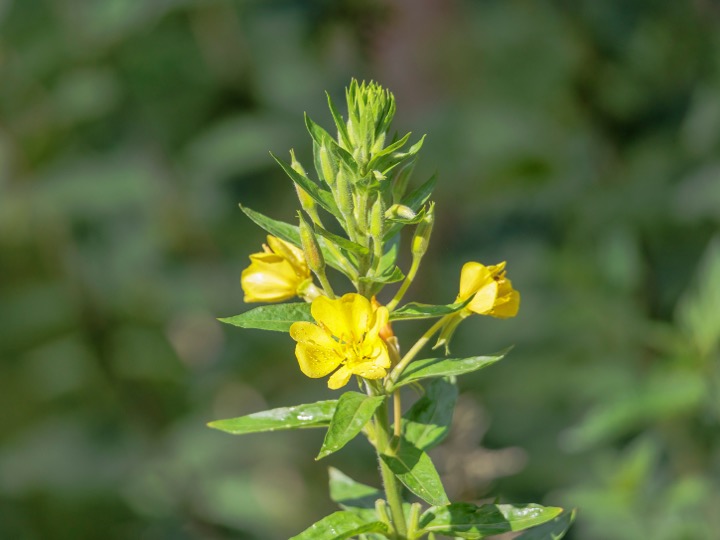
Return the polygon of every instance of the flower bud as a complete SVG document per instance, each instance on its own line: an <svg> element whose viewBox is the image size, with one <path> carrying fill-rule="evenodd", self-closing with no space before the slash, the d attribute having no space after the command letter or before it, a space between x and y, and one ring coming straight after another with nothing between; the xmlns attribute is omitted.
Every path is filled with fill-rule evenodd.
<svg viewBox="0 0 720 540"><path fill-rule="evenodd" d="M337 167L332 156L325 145L324 143L318 148L319 159L322 175L326 183L331 187L335 184L337 172Z"/></svg>
<svg viewBox="0 0 720 540"><path fill-rule="evenodd" d="M335 198L339 209L343 216L351 216L353 213L353 203L352 190L347 171L341 166L337 174L334 192Z"/></svg>
<svg viewBox="0 0 720 540"><path fill-rule="evenodd" d="M386 210L385 215L386 219L395 219L399 218L407 220L411 220L416 217L416 213L412 209L405 205L398 204L394 204Z"/></svg>
<svg viewBox="0 0 720 540"><path fill-rule="evenodd" d="M294 183L299 202L304 211L308 213L315 222L318 218L316 204L315 200L301 187L296 183ZM291 157L291 168L302 175L306 176L306 172L300 163L297 161L293 150L290 151Z"/></svg>
<svg viewBox="0 0 720 540"><path fill-rule="evenodd" d="M428 246L434 223L434 203L430 203L429 209L426 215L423 219L416 227L411 246L411 250L414 257L421 257L426 253Z"/></svg>
<svg viewBox="0 0 720 540"><path fill-rule="evenodd" d="M382 246L385 224L385 206L384 201L381 195L378 196L371 209L370 224L370 233L374 241Z"/></svg>
<svg viewBox="0 0 720 540"><path fill-rule="evenodd" d="M300 238L309 268L315 272L322 272L325 267L325 262L312 226L306 221L302 214L298 214L300 220L299 224Z"/></svg>

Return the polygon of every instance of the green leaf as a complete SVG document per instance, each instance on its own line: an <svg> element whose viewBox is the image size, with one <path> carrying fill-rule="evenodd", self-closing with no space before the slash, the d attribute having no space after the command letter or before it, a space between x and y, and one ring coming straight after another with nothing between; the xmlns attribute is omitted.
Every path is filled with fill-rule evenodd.
<svg viewBox="0 0 720 540"><path fill-rule="evenodd" d="M242 205L239 205L241 210L257 225L271 234L288 242L302 249L302 244L300 238L298 226L293 225L273 219ZM344 273L343 267L339 260L329 248L326 241L322 238L318 238L318 244L319 244L325 260L327 264Z"/></svg>
<svg viewBox="0 0 720 540"><path fill-rule="evenodd" d="M402 204L409 207L416 212L429 200L435 187L437 179L435 173L431 178L403 198Z"/></svg>
<svg viewBox="0 0 720 540"><path fill-rule="evenodd" d="M374 283L387 284L401 281L406 277L399 267L393 266L384 270L381 274L373 276L362 277L358 280L365 283Z"/></svg>
<svg viewBox="0 0 720 540"><path fill-rule="evenodd" d="M413 493L430 504L437 505L444 505L449 503L440 478L429 456L423 451L405 439L401 439L399 449L395 455L382 454L381 458L388 466L398 479Z"/></svg>
<svg viewBox="0 0 720 540"><path fill-rule="evenodd" d="M399 249L399 239L396 239L390 243L388 249L382 256L378 265L378 274L384 274L394 267L396 262Z"/></svg>
<svg viewBox="0 0 720 540"><path fill-rule="evenodd" d="M375 500L383 498L383 494L379 489L357 482L335 468L329 467L329 478L330 496L333 501L339 504L342 508L347 510L354 509L375 509Z"/></svg>
<svg viewBox="0 0 720 540"><path fill-rule="evenodd" d="M493 364L502 359L507 352L507 350L494 356L479 356L460 359L454 358L436 358L416 360L409 364L407 368L403 371L398 380L392 388L396 388L421 379L433 377L456 376L479 370Z"/></svg>
<svg viewBox="0 0 720 540"><path fill-rule="evenodd" d="M291 538L290 540L341 540L351 538L360 534L367 533L388 533L387 526L379 521L366 521L352 512L344 511L338 511L322 519L314 524L306 530L298 535Z"/></svg>
<svg viewBox="0 0 720 540"><path fill-rule="evenodd" d="M425 393L405 414L403 420L403 432L405 438L419 448L426 451L438 445L448 434L458 394L457 386L446 379L435 379L426 386Z"/></svg>
<svg viewBox="0 0 720 540"><path fill-rule="evenodd" d="M428 201L436 185L436 175L433 175L430 179L417 188L402 199L401 204L409 207L415 212L419 212L420 208ZM387 241L395 236L402 228L405 225L401 223L393 223L384 235L384 240Z"/></svg>
<svg viewBox="0 0 720 540"><path fill-rule="evenodd" d="M335 234L328 231L322 227L315 225L315 231L321 236L334 243L340 248L350 252L355 253L361 256L365 256L369 253L369 249L348 239Z"/></svg>
<svg viewBox="0 0 720 540"><path fill-rule="evenodd" d="M347 126L344 120L338 110L335 106L328 92L326 92L327 99L329 108L334 121L338 131L338 135L346 149L348 149L352 147L347 130Z"/></svg>
<svg viewBox="0 0 720 540"><path fill-rule="evenodd" d="M373 155L371 160L368 165L368 169L378 169L377 165L381 158L390 154L398 150L407 143L412 133L408 133L400 139L390 144L378 152Z"/></svg>
<svg viewBox="0 0 720 540"><path fill-rule="evenodd" d="M302 303L292 303L276 304L257 307L239 315L217 319L221 322L243 328L247 328L276 331L284 332L288 332L293 322L302 321L312 322L313 320L310 311L310 303L300 302Z"/></svg>
<svg viewBox="0 0 720 540"><path fill-rule="evenodd" d="M340 449L361 432L385 398L384 396L371 396L351 391L345 393L339 398L337 406L316 461Z"/></svg>
<svg viewBox="0 0 720 540"><path fill-rule="evenodd" d="M243 434L292 429L325 427L329 425L337 404L337 400L329 400L314 403L273 409L231 419L219 420L208 423L209 427L233 434Z"/></svg>
<svg viewBox="0 0 720 540"><path fill-rule="evenodd" d="M350 168L353 172L357 171L357 164L352 155L346 150L338 145L332 136L323 128L317 124L305 113L305 121L307 129L316 144L321 147L324 144L327 149L333 156L337 160L341 161Z"/></svg>
<svg viewBox="0 0 720 540"><path fill-rule="evenodd" d="M289 177L313 198L317 203L331 214L340 219L341 215L330 192L321 188L306 176L299 173L292 168L290 164L284 161L280 158L271 153L271 155L283 169Z"/></svg>
<svg viewBox="0 0 720 540"><path fill-rule="evenodd" d="M575 519L575 510L563 511L558 517L539 526L533 528L519 536L516 540L560 540L563 538Z"/></svg>
<svg viewBox="0 0 720 540"><path fill-rule="evenodd" d="M466 539L478 539L507 532L523 530L550 521L559 515L564 509L555 507L545 507L534 504L522 505L490 504L479 506L468 503L454 503L446 506L431 507L421 516L420 526L425 534L432 533L454 536Z"/></svg>
<svg viewBox="0 0 720 540"><path fill-rule="evenodd" d="M383 175L387 175L394 169L406 161L414 157L419 151L424 143L425 135L423 135L419 141L412 146L410 148L407 152L395 152L384 154L377 159L373 159L373 168L381 171Z"/></svg>
<svg viewBox="0 0 720 540"><path fill-rule="evenodd" d="M451 314L459 311L468 304L472 297L465 301L447 305L434 305L418 303L409 303L393 311L390 315L390 320L404 320L423 319L436 318Z"/></svg>

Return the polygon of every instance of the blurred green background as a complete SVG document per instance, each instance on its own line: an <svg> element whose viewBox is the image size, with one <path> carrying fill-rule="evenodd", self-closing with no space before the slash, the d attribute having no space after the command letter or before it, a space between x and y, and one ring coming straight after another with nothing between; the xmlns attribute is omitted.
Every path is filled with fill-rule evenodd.
<svg viewBox="0 0 720 540"><path fill-rule="evenodd" d="M312 459L323 438L319 430L235 438L206 428L206 421L329 397L324 381L305 379L296 367L291 338L221 326L214 318L245 311L238 276L265 236L237 210L239 201L276 219L292 220L296 206L292 185L268 155L294 149L309 167L311 146L302 121L303 110L329 128L324 89L339 99L351 76L376 80L396 93L398 132L429 133L414 182L439 172L435 240L411 296L420 302L453 301L464 261L508 262L509 276L523 295L520 316L507 322L476 317L461 327L452 348L459 355L489 353L516 344L506 361L464 380L453 437L434 454L452 497L579 506L572 540L700 540L716 538L720 527L720 376L718 368L720 329L720 6L715 0L394 0L0 0L0 539L285 539L332 510L326 488L328 464L364 482L378 483L372 451L360 442L318 464ZM407 344L421 329L412 325L397 330Z"/></svg>

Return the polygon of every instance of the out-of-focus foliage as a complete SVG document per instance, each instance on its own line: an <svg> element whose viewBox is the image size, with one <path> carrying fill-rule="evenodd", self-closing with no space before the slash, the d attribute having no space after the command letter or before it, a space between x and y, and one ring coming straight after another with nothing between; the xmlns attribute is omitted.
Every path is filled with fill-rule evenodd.
<svg viewBox="0 0 720 540"><path fill-rule="evenodd" d="M579 507L571 539L711 539L720 527L715 509L720 503L719 349L720 321L720 65L720 9L709 0L507 2L498 0L397 1L119 0L0 0L0 410L0 537L38 539L147 538L286 538L331 511L325 466L308 460L321 443L315 431L230 438L206 428L205 421L301 402L333 398L322 381L309 381L297 371L290 338L276 341L219 327L215 317L242 312L239 273L264 237L237 209L238 201L279 219L292 220L295 194L266 151L283 152L295 145L300 160L310 162L300 110L330 128L322 91L338 96L351 77L376 79L395 93L398 103L397 128L428 134L418 171L439 173L436 232L413 296L424 302L447 304L455 298L460 268L465 260L508 261L524 301L513 321L476 320L457 331L453 356L517 344L507 360L464 381L456 419L461 429L436 451L452 499L491 496ZM370 447L352 444L331 462L361 481L374 479Z"/></svg>

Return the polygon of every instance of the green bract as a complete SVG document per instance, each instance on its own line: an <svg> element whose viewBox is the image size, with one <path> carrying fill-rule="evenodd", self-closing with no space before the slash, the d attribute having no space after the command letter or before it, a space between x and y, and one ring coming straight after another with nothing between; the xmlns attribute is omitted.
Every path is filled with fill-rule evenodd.
<svg viewBox="0 0 720 540"><path fill-rule="evenodd" d="M456 538L476 539L506 532L529 529L526 540L558 540L571 524L574 515L559 508L525 505L451 503L438 473L427 451L441 443L448 434L458 396L456 377L486 368L501 360L508 351L489 356L417 358L421 351L439 332L446 347L455 329L471 313L513 316L519 305L519 296L505 277L505 265L466 264L475 273L463 272L456 301L438 305L402 301L420 269L431 240L435 217L434 203L429 201L436 183L435 176L408 192L412 174L424 137L410 145L411 135L389 135L396 104L392 94L375 83L359 83L353 80L346 92L347 116L343 117L328 95L328 102L335 127L336 138L306 115L305 124L312 140L314 173L310 175L291 150L291 162L272 156L288 176L298 196L301 210L297 225L279 221L241 205L242 212L271 235L261 253L253 254L253 268L242 275L246 299L286 299L295 292L302 300L257 307L220 321L244 328L288 332L296 342L295 351L302 372L312 378L328 378L330 389L342 388L354 375L362 392L346 391L333 400L275 409L208 424L212 427L233 434L304 428L328 428L316 459L328 457L362 433L375 448L384 490L356 482L336 469L330 468L330 496L342 507L296 536L294 540L338 540L346 538L408 540L445 535ZM394 322L437 319L404 355L391 327ZM401 387L420 389L420 394L403 414ZM479 310L478 305L498 307L509 293L513 294L513 311ZM383 306L374 298L387 287L394 287L393 297ZM275 365L275 369L299 374L293 361ZM334 270L347 277L341 292L339 283L326 273ZM409 255L409 268L399 265L401 249ZM412 235L399 236L404 227L411 227ZM478 273L487 268L500 270ZM309 275L311 270L320 286Z"/></svg>

